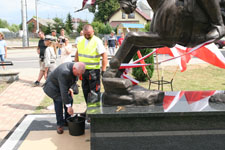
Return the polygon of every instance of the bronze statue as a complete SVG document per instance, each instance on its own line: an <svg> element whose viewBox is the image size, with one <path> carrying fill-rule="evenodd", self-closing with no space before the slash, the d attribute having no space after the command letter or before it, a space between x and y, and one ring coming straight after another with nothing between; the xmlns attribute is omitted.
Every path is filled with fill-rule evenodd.
<svg viewBox="0 0 225 150"><path fill-rule="evenodd" d="M104 75L103 82L105 88L105 92L103 96L104 103L110 105L116 104L115 99L117 99L117 103L122 103L129 100L129 104L153 104L157 102L162 102L161 98L164 96L161 91L146 91L139 87L131 86L129 82L119 78L124 70L119 70L121 63L129 63L138 49L147 48L172 47L177 43L186 47L193 47L204 42L214 39L219 39L225 35L224 23L222 14L224 14L224 2L219 0L147 0L148 3L154 11L154 16L151 23L149 32L129 32L125 38L121 46L115 56L110 62L110 67ZM126 13L132 13L135 9L137 0L119 0L121 8ZM143 93L150 93L146 95L138 95L136 91L140 91ZM113 86L115 89L111 90Z"/></svg>

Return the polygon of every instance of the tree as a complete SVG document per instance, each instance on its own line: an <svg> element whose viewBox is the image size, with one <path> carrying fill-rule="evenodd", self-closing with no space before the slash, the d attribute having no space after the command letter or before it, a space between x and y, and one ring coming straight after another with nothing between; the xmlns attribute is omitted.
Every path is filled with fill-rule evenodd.
<svg viewBox="0 0 225 150"><path fill-rule="evenodd" d="M13 24L9 27L10 32L11 31L14 32L18 32L20 29L19 25Z"/></svg>
<svg viewBox="0 0 225 150"><path fill-rule="evenodd" d="M132 71L132 75L135 76L136 79L140 81L144 81L148 80L148 78L146 74L145 75L142 69L142 67L137 67L139 68L133 68ZM154 58L152 54L151 56L145 59L145 63L151 64L153 65L147 66L146 67L146 68L148 72L149 77L151 78L153 74L154 70ZM145 49L141 49L140 51L142 55L143 56L144 56L150 53L151 51L152 53L152 49L147 48ZM133 60L135 60L139 59L136 53L135 56L134 55Z"/></svg>
<svg viewBox="0 0 225 150"><path fill-rule="evenodd" d="M70 13L68 13L65 25L65 29L69 35L73 30L73 27L72 18Z"/></svg>
<svg viewBox="0 0 225 150"><path fill-rule="evenodd" d="M55 21L55 24L53 24L53 28L58 32L56 33L60 33L60 30L63 28L65 28L65 23L64 25L63 20L57 17L56 16L53 20Z"/></svg>
<svg viewBox="0 0 225 150"><path fill-rule="evenodd" d="M118 0L107 0L103 2L100 2L103 0L96 0L96 4L98 4L90 8L89 9L90 12L94 13L94 21L97 21L105 23L109 20L109 18L116 10L120 8L120 6L118 2ZM96 9L97 7L97 11Z"/></svg>
<svg viewBox="0 0 225 150"><path fill-rule="evenodd" d="M132 73L132 75L134 75L136 79L140 81L144 81L148 80L147 76L144 73L142 69L142 67L138 67L140 68L133 68ZM145 63L151 64L153 65L147 66L146 67L146 68L148 72L149 77L151 78L153 74L154 70L154 58L152 54L151 56L145 59ZM151 51L152 53L152 49L148 48L144 49L140 50L140 51L142 55L143 56L144 56L150 53ZM146 27L141 31L145 32L148 32L150 29L150 23L148 23L144 26ZM133 58L135 60L139 59L136 53Z"/></svg>
<svg viewBox="0 0 225 150"><path fill-rule="evenodd" d="M8 22L5 20L1 20L0 18L0 28L8 28L9 26Z"/></svg>
<svg viewBox="0 0 225 150"><path fill-rule="evenodd" d="M80 33L81 30L83 30L83 26L87 23L81 22L80 22L77 28L77 32Z"/></svg>
<svg viewBox="0 0 225 150"><path fill-rule="evenodd" d="M31 21L28 25L28 30L29 32L33 32L34 28L34 25Z"/></svg>

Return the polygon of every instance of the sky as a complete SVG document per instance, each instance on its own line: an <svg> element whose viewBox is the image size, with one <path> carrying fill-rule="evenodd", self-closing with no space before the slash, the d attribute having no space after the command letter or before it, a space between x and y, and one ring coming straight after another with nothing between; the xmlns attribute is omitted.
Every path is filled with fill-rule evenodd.
<svg viewBox="0 0 225 150"><path fill-rule="evenodd" d="M88 20L90 23L93 19L94 15L91 13L89 13L87 9L76 13L74 13L74 11L80 9L82 6L82 1L84 0L38 0L38 17L43 18L53 18L57 17L62 18L65 22L67 14L69 13L73 16L71 17L80 18L84 20ZM0 0L1 7L0 10L0 19L6 20L10 25L13 24L19 24L22 22L21 9L21 0ZM35 5L35 0L27 0L27 17L29 21L33 16L36 16Z"/></svg>
<svg viewBox="0 0 225 150"><path fill-rule="evenodd" d="M75 13L73 12L76 10L80 9L82 6L82 1L84 0L37 0L38 2L38 17L43 18L53 18L58 17L64 20L65 22L67 14L70 13L72 17L79 18L83 20L87 20L91 23L94 17L93 13L89 13L88 9ZM1 7L0 10L0 19L6 20L10 25L13 24L18 24L22 23L21 8L21 0L0 0ZM28 21L34 16L36 16L35 5L35 0L27 0L27 17Z"/></svg>

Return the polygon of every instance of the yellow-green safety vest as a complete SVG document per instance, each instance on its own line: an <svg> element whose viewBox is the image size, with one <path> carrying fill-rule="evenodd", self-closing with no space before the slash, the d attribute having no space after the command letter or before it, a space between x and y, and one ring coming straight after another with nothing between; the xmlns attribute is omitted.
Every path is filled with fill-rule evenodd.
<svg viewBox="0 0 225 150"><path fill-rule="evenodd" d="M79 41L77 46L78 50L78 57L80 62L84 62L86 65L85 69L100 69L100 59L101 55L97 53L97 47L99 38L95 36L93 36L86 46L85 48L85 41L86 39L84 38Z"/></svg>

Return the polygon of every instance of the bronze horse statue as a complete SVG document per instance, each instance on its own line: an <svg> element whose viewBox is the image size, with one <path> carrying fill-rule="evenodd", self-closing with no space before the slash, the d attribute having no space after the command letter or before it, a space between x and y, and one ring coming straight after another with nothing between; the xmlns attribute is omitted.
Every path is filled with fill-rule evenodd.
<svg viewBox="0 0 225 150"><path fill-rule="evenodd" d="M145 105L154 104L158 102L162 102L163 92L159 91L149 91L138 86L132 86L127 80L119 78L124 70L119 70L121 63L128 63L134 56L138 49L147 48L172 47L177 43L186 47L193 47L204 42L214 39L218 39L224 36L225 32L223 18L224 2L219 0L147 0L148 3L154 11L154 16L151 23L149 32L129 32L126 36L120 48L110 62L110 66L104 75L103 80L103 84L106 92L103 95L103 100L106 105L117 105L121 103L125 105ZM135 10L137 0L119 0L120 5L122 10L129 14Z"/></svg>

